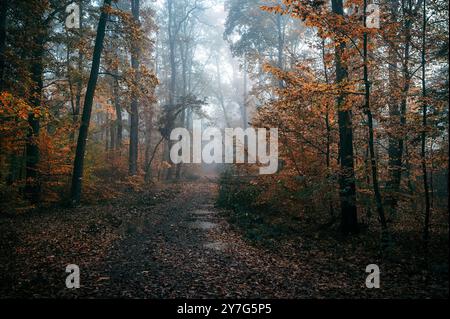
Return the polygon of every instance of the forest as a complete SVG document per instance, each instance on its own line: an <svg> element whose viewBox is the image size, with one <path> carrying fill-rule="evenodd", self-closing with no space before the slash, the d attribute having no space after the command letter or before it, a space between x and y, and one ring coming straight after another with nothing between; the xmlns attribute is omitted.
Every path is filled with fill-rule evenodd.
<svg viewBox="0 0 450 319"><path fill-rule="evenodd" d="M439 0L0 0L0 298L220 298L355 299L368 298L448 298L449 226L449 29L449 3Z"/></svg>

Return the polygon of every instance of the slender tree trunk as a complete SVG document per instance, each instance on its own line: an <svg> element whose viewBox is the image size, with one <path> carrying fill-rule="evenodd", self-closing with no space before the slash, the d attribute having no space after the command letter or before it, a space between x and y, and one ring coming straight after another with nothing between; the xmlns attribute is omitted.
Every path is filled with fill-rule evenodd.
<svg viewBox="0 0 450 319"><path fill-rule="evenodd" d="M331 135L330 112L330 108L327 102L326 109L325 119L326 131L326 157L327 179L330 185L331 169ZM325 44L325 40L322 40L322 60L324 67L325 82L328 86L329 82L328 69L326 63ZM328 200L329 212L332 223L335 217L334 209L333 204L331 196Z"/></svg>
<svg viewBox="0 0 450 319"><path fill-rule="evenodd" d="M184 100L188 94L188 77L187 79L188 73L189 45L188 41L179 41L179 49L181 57L182 71L182 95ZM183 163L178 163L176 167L176 171L175 175L177 180L181 179L182 173ZM186 127L185 123L187 114L185 105L181 114L180 122L182 127ZM183 24L183 31L182 35L185 39L188 38L185 24Z"/></svg>
<svg viewBox="0 0 450 319"><path fill-rule="evenodd" d="M283 70L284 68L283 52L284 48L284 32L282 24L282 15L277 13L276 17L277 29L277 48L278 58L277 62L279 70ZM278 80L278 85L281 89L283 86L283 80Z"/></svg>
<svg viewBox="0 0 450 319"><path fill-rule="evenodd" d="M421 155L422 169L425 205L425 211L424 226L423 235L425 250L428 255L428 250L430 226L430 201L428 181L428 176L426 158L426 139L427 117L427 104L426 97L427 99L426 82L426 37L427 27L426 4L426 0L423 0L423 2L422 41L421 63L422 69L422 79L421 83L422 87L422 97L423 101L422 108L422 122L421 145Z"/></svg>
<svg viewBox="0 0 450 319"><path fill-rule="evenodd" d="M155 146L153 150L152 154L149 160L146 164L145 173L145 181L149 181L152 176L151 166L158 148L163 141L164 139L164 137L162 137ZM158 173L158 181L160 177L160 170Z"/></svg>
<svg viewBox="0 0 450 319"><path fill-rule="evenodd" d="M26 147L26 183L25 192L26 196L31 202L36 203L39 201L40 193L40 187L38 179L39 148L38 142L40 127L40 122L33 112L28 115L29 130L28 128ZM33 108L41 107L42 100L43 80L43 71L44 41L45 35L39 31L35 39L35 48L32 54L32 61L31 72L33 83L33 88L30 103Z"/></svg>
<svg viewBox="0 0 450 319"><path fill-rule="evenodd" d="M153 110L149 109L145 110L144 114L145 122L145 151L144 156L145 154L144 161L144 166L143 168L146 175L146 171L147 165L150 159L151 154L150 154L152 138L153 120Z"/></svg>
<svg viewBox="0 0 450 319"><path fill-rule="evenodd" d="M29 29L31 34L30 39L33 45L30 53L30 69L32 84L31 94L29 98L29 103L34 110L42 106L43 75L44 69L43 61L45 52L45 42L47 38L48 26L42 21L48 7L44 4L36 6L37 11L32 19L28 20L30 23L26 25ZM39 145L39 140L40 123L39 119L35 114L33 109L28 116L28 122L29 126L27 134L26 145L26 161L25 176L26 180L25 189L25 196L33 203L37 203L40 198L40 188L38 166L40 158Z"/></svg>
<svg viewBox="0 0 450 319"><path fill-rule="evenodd" d="M123 135L123 129L122 108L120 102L119 81L116 76L115 78L114 76L113 83L113 93L114 105L116 113L116 145L116 149L120 149L122 147ZM115 70L115 74L118 74L118 67L116 67Z"/></svg>
<svg viewBox="0 0 450 319"><path fill-rule="evenodd" d="M226 109L225 104L223 93L222 83L220 66L219 57L216 57L216 73L218 85L218 96L219 102L223 112L226 125L228 128L231 127L231 124L228 113Z"/></svg>
<svg viewBox="0 0 450 319"><path fill-rule="evenodd" d="M67 49L66 56L66 60L67 78L69 87L70 103L73 117L75 114L75 104L73 91L72 70L71 64L70 61L71 49L71 45L69 41L69 37L67 35L66 39L67 43L66 51ZM72 142L74 138L74 133L73 134L72 132L70 141L72 144Z"/></svg>
<svg viewBox="0 0 450 319"><path fill-rule="evenodd" d="M6 38L6 23L8 4L8 0L0 0L0 92L3 91L4 87L5 60Z"/></svg>
<svg viewBox="0 0 450 319"><path fill-rule="evenodd" d="M83 52L81 47L78 51L77 68L77 87L75 100L74 123L78 123L81 110L82 87L83 85L83 61L84 57ZM81 41L83 34L83 4L82 0L79 0L78 4L80 9L79 30L79 40Z"/></svg>
<svg viewBox="0 0 450 319"><path fill-rule="evenodd" d="M370 156L369 145L367 144L364 154L364 161L366 177L366 183L368 187L370 187L371 181L371 173L369 159ZM366 211L366 217L368 222L369 222L372 216L372 204L371 197L369 200L365 201Z"/></svg>
<svg viewBox="0 0 450 319"><path fill-rule="evenodd" d="M401 91L401 96L399 118L399 136L392 152L393 156L391 159L391 179L389 182L389 188L393 196L392 200L390 201L391 211L395 212L398 200L398 194L400 189L402 173L403 153L404 153L406 120L407 100L410 87L410 73L409 66L410 52L412 19L411 21L412 7L411 0L402 0L402 8L404 20L404 25L403 27L405 39L404 48L404 52L402 64L402 73L403 83ZM406 6L406 1L408 1L408 9Z"/></svg>
<svg viewBox="0 0 450 319"><path fill-rule="evenodd" d="M177 180L179 180L181 178L182 172L182 163L178 163L176 167L176 171L175 175ZM180 121L182 124L183 127L185 122L186 116L186 110L183 110L181 113L181 117Z"/></svg>
<svg viewBox="0 0 450 319"><path fill-rule="evenodd" d="M175 56L176 52L176 42L177 32L175 25L174 4L174 0L167 0L168 12L168 23L169 57L170 69L169 96L169 103L168 107L172 109L175 108L176 100L176 91L177 69L176 61ZM172 145L172 141L169 140L165 149L164 155L166 159L166 161L170 163L170 149ZM172 179L173 173L173 166L167 169L165 178L169 180Z"/></svg>
<svg viewBox="0 0 450 319"><path fill-rule="evenodd" d="M129 175L137 175L138 150L139 108L138 92L134 92L131 103L130 126L130 138L129 161ZM135 40L133 43L131 58L131 62L134 73L135 79L135 89L139 88L139 78L140 54L138 44ZM140 5L139 0L132 0L132 13L135 23L139 25Z"/></svg>
<svg viewBox="0 0 450 319"><path fill-rule="evenodd" d="M114 150L116 147L116 120L115 122L112 118L109 123L109 131L110 139L109 150Z"/></svg>
<svg viewBox="0 0 450 319"><path fill-rule="evenodd" d="M105 152L108 152L110 145L110 137L111 139L110 132L110 118L109 113L106 112L104 116L105 121L104 122L103 127L105 139L104 141L105 143Z"/></svg>
<svg viewBox="0 0 450 319"><path fill-rule="evenodd" d="M106 10L111 4L111 0L104 0L97 31L93 55L91 71L86 92L80 128L78 138L73 171L71 190L71 199L74 204L78 204L80 200L81 194L84 160L87 139L91 115L94 96L97 82L104 39L106 26L109 15Z"/></svg>
<svg viewBox="0 0 450 319"><path fill-rule="evenodd" d="M176 48L175 45L176 41L174 31L175 27L174 26L174 15L173 0L167 0L168 12L168 25L169 47L169 58L171 73L170 77L169 92L169 104L172 108L175 103L176 78L177 72L176 68L175 53Z"/></svg>
<svg viewBox="0 0 450 319"><path fill-rule="evenodd" d="M352 110L345 110L345 93L341 92L337 99L339 134L339 138L340 144L339 153L341 170L339 178L341 210L341 230L345 235L358 232L357 210L356 203L356 191L354 167L353 145ZM340 85L345 83L348 77L348 72L342 61L342 57L345 47L345 43L338 43L335 49L336 79L336 84ZM336 14L343 15L343 0L332 0L332 11Z"/></svg>
<svg viewBox="0 0 450 319"><path fill-rule="evenodd" d="M396 189L397 171L398 171L396 167L397 159L399 157L398 144L400 134L395 131L399 125L400 110L398 96L399 91L398 88L398 60L396 52L395 41L389 38L388 59L389 103L389 125L392 129L389 133L388 148L388 162L389 180L387 181L386 188L387 192L386 205L389 211L389 216L394 216L398 189ZM398 0L390 0L389 9L390 7L390 22L393 24L397 22Z"/></svg>
<svg viewBox="0 0 450 319"><path fill-rule="evenodd" d="M243 125L243 129L247 129L248 125L247 110L248 94L247 89L248 91L247 84L248 80L247 79L247 61L245 56L244 55L243 75L243 99L241 107L241 114Z"/></svg>
<svg viewBox="0 0 450 319"><path fill-rule="evenodd" d="M365 92L365 101L364 110L366 114L368 119L369 141L368 140L369 148L370 158L372 177L372 181L375 198L379 220L381 224L383 231L387 230L387 226L378 179L378 171L374 147L374 139L373 118L370 105L370 86L371 84L369 80L368 69L368 36L366 32L364 32L363 37L363 55L364 63L363 72ZM363 16L364 26L366 28L366 16L367 0L364 0Z"/></svg>

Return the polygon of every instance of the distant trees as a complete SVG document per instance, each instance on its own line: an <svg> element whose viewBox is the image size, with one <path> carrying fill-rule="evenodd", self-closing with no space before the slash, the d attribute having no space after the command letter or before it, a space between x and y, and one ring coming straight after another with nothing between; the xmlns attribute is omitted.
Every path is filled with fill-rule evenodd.
<svg viewBox="0 0 450 319"><path fill-rule="evenodd" d="M233 55L242 58L242 68L244 73L243 94L241 106L241 115L244 127L248 126L248 74L254 77L260 83L266 82L265 73L261 71L264 63L270 63L282 70L285 65L288 52L287 48L294 46L299 41L295 37L291 37L295 27L286 16L279 14L274 15L261 10L262 1L256 0L244 1L232 0L226 0L225 5L228 14L225 24L224 37L228 42ZM276 80L279 87L283 85L283 80ZM281 5L281 0L277 2Z"/></svg>
<svg viewBox="0 0 450 319"><path fill-rule="evenodd" d="M173 113L175 107L182 101L196 95L196 89L194 81L199 79L199 75L194 79L195 65L194 61L196 50L200 41L199 24L198 18L195 15L204 10L204 5L202 0L165 0L161 18L160 19L161 28L158 52L160 66L165 66L165 69L160 69L162 74L161 79L160 93L162 109L162 113ZM171 141L167 140L164 144L164 150L162 154L162 159L165 164L163 175L164 179L180 179L182 175L182 164L174 165L171 161L169 155L169 150L171 146ZM190 108L183 108L175 120L179 127L185 127L191 129L190 125L194 111Z"/></svg>

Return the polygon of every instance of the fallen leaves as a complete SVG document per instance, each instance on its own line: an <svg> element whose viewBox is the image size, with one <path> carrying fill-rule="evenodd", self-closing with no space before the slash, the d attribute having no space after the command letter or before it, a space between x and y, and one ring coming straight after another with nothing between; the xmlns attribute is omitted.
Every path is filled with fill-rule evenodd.
<svg viewBox="0 0 450 319"><path fill-rule="evenodd" d="M308 234L304 228L301 234L293 237L273 237L267 247L257 241L249 242L240 228L229 222L228 216L231 212L214 207L218 186L211 183L196 183L163 185L153 191L132 193L102 205L87 206L76 209L65 209L0 219L1 248L0 271L4 276L0 290L1 297L24 297L103 298L107 297L142 298L382 298L390 297L397 298L441 297L448 296L448 277L442 274L424 280L427 274L417 272L410 259L405 257L397 262L381 261L375 251L360 243L364 238L341 242L329 236ZM365 265L375 262L379 263L382 273L382 289L372 290L365 288ZM65 266L70 263L78 264L81 274L81 288L74 290L65 289ZM211 222L217 226L207 229L195 229L190 226L193 221Z"/></svg>

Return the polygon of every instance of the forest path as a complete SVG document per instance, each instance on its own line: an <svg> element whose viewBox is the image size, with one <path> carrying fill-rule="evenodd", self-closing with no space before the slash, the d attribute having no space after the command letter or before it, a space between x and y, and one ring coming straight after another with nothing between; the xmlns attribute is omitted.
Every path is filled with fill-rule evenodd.
<svg viewBox="0 0 450 319"><path fill-rule="evenodd" d="M72 298L151 298L290 297L308 297L313 293L311 278L306 279L297 257L271 253L251 245L225 220L225 211L214 207L218 185L206 179L195 182L170 183L153 187L148 191L129 192L106 202L74 208L57 208L45 211L38 211L18 216L0 218L0 272L1 276L0 297L5 298L55 297ZM70 264L78 265L80 270L80 289L70 289L66 288L66 267Z"/></svg>
<svg viewBox="0 0 450 319"><path fill-rule="evenodd" d="M294 286L292 281L295 277L300 278L298 263L287 263L279 256L273 256L268 252L252 247L233 231L214 204L217 187L214 183L200 183L180 184L181 190L166 202L154 207L144 219L144 225L131 226L131 233L117 245L103 263L103 276L110 279L100 282L102 289L96 284L95 295L101 296L153 298L274 297L294 297L305 296L305 291L310 285L302 281Z"/></svg>
<svg viewBox="0 0 450 319"><path fill-rule="evenodd" d="M370 237L355 238L344 243L316 232L312 235L294 226L297 232L293 238L283 240L277 239L274 247L268 248L245 239L242 230L231 225L227 220L231 213L214 206L217 196L218 184L203 179L195 182L169 183L151 186L149 190L129 191L114 199L74 208L55 208L14 216L0 216L0 298L121 298L316 298L320 297L335 298L387 297L404 298L430 295L430 286L435 296L448 296L448 282L437 275L430 284L415 276L415 285L411 285L411 271L407 262L383 264L383 289L368 289L364 286L367 264L380 262L360 243ZM78 265L80 270L80 289L66 288L66 267L70 264Z"/></svg>

